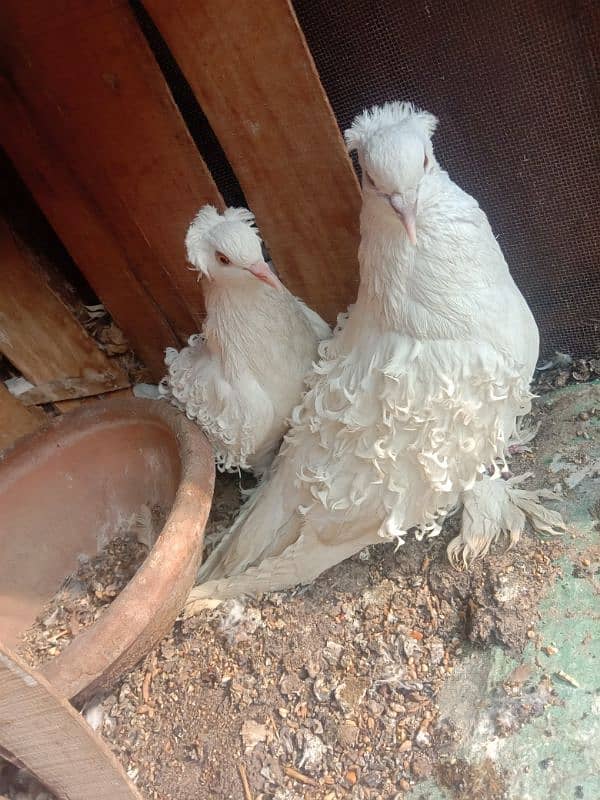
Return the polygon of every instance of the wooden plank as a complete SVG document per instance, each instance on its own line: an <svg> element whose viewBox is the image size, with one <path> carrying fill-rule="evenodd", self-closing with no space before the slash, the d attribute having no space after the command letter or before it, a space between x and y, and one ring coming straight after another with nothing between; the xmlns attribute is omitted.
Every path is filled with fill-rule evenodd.
<svg viewBox="0 0 600 800"><path fill-rule="evenodd" d="M125 389L121 389L104 395L85 397L79 399L67 400L62 401L57 405L60 409L61 413L66 413L83 405L88 405L99 400L117 400L125 398L133 398L134 396L132 388L130 387Z"/></svg>
<svg viewBox="0 0 600 800"><path fill-rule="evenodd" d="M225 4L219 0L144 0L146 6L191 85L232 166L257 219L279 273L289 287L332 322L339 310L355 299L358 282L357 259L360 189L332 112L289 0L272 0L268 3L245 0Z"/></svg>
<svg viewBox="0 0 600 800"><path fill-rule="evenodd" d="M79 184L73 174L47 139L40 136L26 108L7 80L0 75L0 137L7 151L33 195L94 290L102 300L136 352L158 381L164 374L164 351L167 346L178 346L178 340L162 312L134 275L126 253L93 202Z"/></svg>
<svg viewBox="0 0 600 800"><path fill-rule="evenodd" d="M41 4L35 0L5 0L0 9L0 42L9 79L24 102L41 137L52 146L94 204L96 212L115 235L131 267L182 340L197 328L203 317L202 294L195 275L185 267L184 234L197 208L208 201L220 206L222 199L184 124L152 54L126 0L54 0ZM14 125L10 106L0 119L0 128ZM86 222L74 213L69 224L80 230ZM23 176L25 166L21 157L16 164ZM67 231L58 231L68 248ZM110 307L110 295L105 292L106 305Z"/></svg>
<svg viewBox="0 0 600 800"><path fill-rule="evenodd" d="M98 391L109 391L129 386L128 376L118 364L110 360L73 316L68 308L51 290L40 267L24 244L20 242L4 220L0 219L0 268L2 276L0 283L0 350L23 375L34 384L74 378L94 383Z"/></svg>
<svg viewBox="0 0 600 800"><path fill-rule="evenodd" d="M127 777L123 768L101 739L64 698L59 697L45 678L28 667L24 661L0 645L0 746L14 756L60 800L142 800L141 796Z"/></svg>
<svg viewBox="0 0 600 800"><path fill-rule="evenodd" d="M105 384L105 382L94 378L83 377L81 378L62 378L39 385L19 395L20 402L27 407L69 400L77 400L97 396L104 393L109 393L114 390ZM114 389L126 388L124 386L119 386ZM129 386L128 380L125 386Z"/></svg>
<svg viewBox="0 0 600 800"><path fill-rule="evenodd" d="M45 414L36 409L28 409L5 388L4 384L0 382L0 450L4 449L21 437L36 430L43 425L46 418Z"/></svg>

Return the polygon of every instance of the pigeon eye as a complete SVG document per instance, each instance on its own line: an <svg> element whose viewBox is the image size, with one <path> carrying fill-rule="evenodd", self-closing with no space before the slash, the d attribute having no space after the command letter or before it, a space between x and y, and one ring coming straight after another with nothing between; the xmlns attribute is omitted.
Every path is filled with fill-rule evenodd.
<svg viewBox="0 0 600 800"><path fill-rule="evenodd" d="M217 259L220 263L224 265L228 265L231 263L229 258L226 256L221 252L217 251L216 254Z"/></svg>

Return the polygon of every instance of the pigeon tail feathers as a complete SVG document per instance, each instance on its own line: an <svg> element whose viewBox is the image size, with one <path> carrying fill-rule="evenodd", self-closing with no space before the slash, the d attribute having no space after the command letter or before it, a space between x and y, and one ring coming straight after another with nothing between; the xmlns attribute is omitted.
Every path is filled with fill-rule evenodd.
<svg viewBox="0 0 600 800"><path fill-rule="evenodd" d="M323 547L316 532L308 526L304 526L299 535L279 552L268 554L255 565L249 567L241 574L210 580L193 588L188 596L184 609L184 615L188 617L199 613L204 609L213 609L226 599L249 595L255 596L268 591L279 591L293 586L309 584L325 571L360 551L366 546L382 542L379 536L368 524L356 528L351 536L346 529L344 537L328 543L327 547Z"/></svg>

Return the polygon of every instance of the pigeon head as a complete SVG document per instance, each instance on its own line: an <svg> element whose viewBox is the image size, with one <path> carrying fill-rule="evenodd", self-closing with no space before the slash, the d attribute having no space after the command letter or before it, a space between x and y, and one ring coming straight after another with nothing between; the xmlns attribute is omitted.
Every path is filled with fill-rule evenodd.
<svg viewBox="0 0 600 800"><path fill-rule="evenodd" d="M221 215L214 206L207 205L201 208L188 229L185 242L188 260L197 271L209 279L221 284L232 283L245 276L250 275L276 289L282 289L279 281L263 258L260 237L254 223L254 216L249 210L241 208L227 208Z"/></svg>
<svg viewBox="0 0 600 800"><path fill-rule="evenodd" d="M372 197L386 204L400 220L411 243L416 244L416 219L419 189L422 179L432 168L435 162L431 140L438 119L427 112L416 109L411 103L394 102L374 107L357 116L345 134L346 143L350 152L357 151L362 171L363 194L366 199Z"/></svg>

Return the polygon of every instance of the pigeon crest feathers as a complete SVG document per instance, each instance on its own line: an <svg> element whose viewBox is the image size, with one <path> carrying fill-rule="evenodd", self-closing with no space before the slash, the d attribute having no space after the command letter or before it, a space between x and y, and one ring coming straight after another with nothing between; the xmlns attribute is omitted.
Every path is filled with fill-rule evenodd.
<svg viewBox="0 0 600 800"><path fill-rule="evenodd" d="M209 278L208 260L213 248L211 233L219 226L228 223L247 226L258 239L259 234L255 224L254 214L246 208L226 208L222 214L214 206L207 204L199 210L188 229L185 240L186 251L188 260L192 266L204 275Z"/></svg>
<svg viewBox="0 0 600 800"><path fill-rule="evenodd" d="M418 109L410 102L393 101L364 111L355 117L350 128L345 131L344 136L349 152L362 149L375 132L404 123L412 125L414 129L420 131L427 139L431 138L438 124L437 118L431 113Z"/></svg>
<svg viewBox="0 0 600 800"><path fill-rule="evenodd" d="M256 229L255 220L255 216L249 209L241 207L227 207L223 213L222 216L225 221L234 222L239 222L244 223Z"/></svg>

